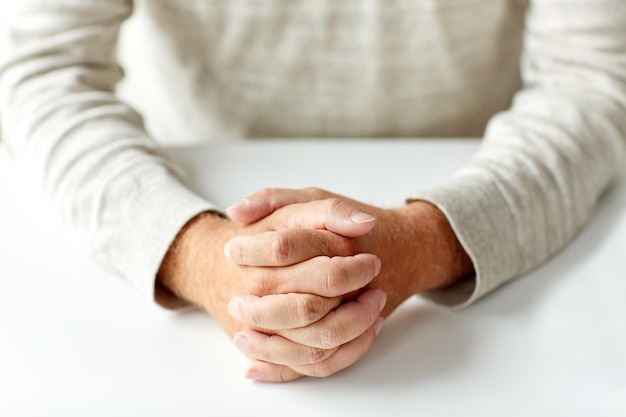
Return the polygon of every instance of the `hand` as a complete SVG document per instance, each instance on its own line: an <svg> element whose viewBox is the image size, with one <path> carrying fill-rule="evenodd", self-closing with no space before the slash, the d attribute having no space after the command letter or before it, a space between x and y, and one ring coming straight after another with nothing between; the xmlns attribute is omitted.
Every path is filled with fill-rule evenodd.
<svg viewBox="0 0 626 417"><path fill-rule="evenodd" d="M443 213L433 205L424 201L417 201L398 208L384 209L375 207L314 187L300 190L282 189L265 189L230 207L227 212L231 218L245 224L252 224L278 210L291 206L293 213L297 213L317 201L320 205L330 207L344 204L351 208L372 214L376 219L376 226L369 232L354 236L351 242L354 253L375 253L382 261L382 270L375 280L369 284L368 288L383 288L389 297L383 316L387 316L401 303L410 296L427 290L445 286L459 278L473 274L473 266L467 254L461 246ZM262 236L247 236L245 240L237 238L230 242L231 251L238 254L230 258L239 265L273 265L269 252L264 248ZM253 309L247 313L260 318L261 310ZM331 228L335 233L342 234L337 228ZM329 210L329 217L334 214ZM306 227L301 224L296 227Z"/></svg>
<svg viewBox="0 0 626 417"><path fill-rule="evenodd" d="M330 208L315 202L295 213L294 207L285 207L252 226L239 225L214 215L201 215L191 221L181 232L165 257L158 274L159 281L177 295L201 307L211 314L231 336L243 329L234 342L245 352L247 346L254 346L260 333L245 329L256 329L264 332L265 344L271 347L266 353L275 364L270 372L259 373L254 369L248 369L248 377L271 381L290 380L305 375L326 375L348 366L367 351L380 327L379 315L387 296L380 290L365 291L357 298L348 296L368 284L380 270L380 260L372 254L355 254L351 240L338 234L354 236L369 232L375 220L344 203ZM270 255L271 266L242 266L228 261L227 257L237 259L241 252L225 243L235 237L244 242L253 233L262 243L265 253ZM259 299L267 314L255 320L255 326L250 328L230 315L250 320L245 309L238 308L238 301L228 302L239 294L251 294L243 300L249 303ZM347 297L354 300L341 304Z"/></svg>
<svg viewBox="0 0 626 417"><path fill-rule="evenodd" d="M366 287L382 289L389 297L381 316L386 316L410 296L427 290L442 287L473 273L473 264L460 244L443 213L427 202L419 201L395 209L382 209L363 204L319 189L310 188L303 190L267 189L257 193L228 209L229 216L238 221L251 224L278 210L291 206L295 214L315 201L331 206L345 204L371 214L377 218L376 225L371 232L353 237L352 242L357 253L374 253L382 260L382 272ZM274 265L261 236L247 236L246 239L235 238L230 243L230 249L235 255L230 259L240 265ZM271 302L263 303L265 297L257 298L239 297L240 310L246 313L239 316L252 327L272 312ZM266 353L271 350L270 341L257 333L254 343L250 343L247 352L260 360L249 367L259 374L271 374L275 372L271 359Z"/></svg>

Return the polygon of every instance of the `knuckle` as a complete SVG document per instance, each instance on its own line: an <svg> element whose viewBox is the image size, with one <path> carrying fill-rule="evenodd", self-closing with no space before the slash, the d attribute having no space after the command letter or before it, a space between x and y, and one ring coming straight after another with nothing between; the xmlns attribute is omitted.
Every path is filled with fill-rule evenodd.
<svg viewBox="0 0 626 417"><path fill-rule="evenodd" d="M331 215L337 210L339 206L343 204L343 201L337 198L333 197L332 197L325 200L327 214Z"/></svg>
<svg viewBox="0 0 626 417"><path fill-rule="evenodd" d="M317 187L308 187L304 189L304 192L311 197L316 198L322 195L322 190Z"/></svg>
<svg viewBox="0 0 626 417"><path fill-rule="evenodd" d="M318 320L320 316L318 305L315 298L311 296L301 296L294 298L288 310L288 314L294 324L301 326L305 326Z"/></svg>
<svg viewBox="0 0 626 417"><path fill-rule="evenodd" d="M269 254L271 261L278 265L282 265L289 261L291 253L291 245L289 239L283 234L277 232L272 234L270 238L269 245Z"/></svg>
<svg viewBox="0 0 626 417"><path fill-rule="evenodd" d="M257 193L261 200L265 201L274 210L280 207L279 201L281 200L281 194L284 190L284 189L269 187L265 187Z"/></svg>
<svg viewBox="0 0 626 417"><path fill-rule="evenodd" d="M265 317L262 313L262 312L257 309L252 309L249 314L249 319L250 323L249 324L256 327L265 327Z"/></svg>
<svg viewBox="0 0 626 417"><path fill-rule="evenodd" d="M309 219L305 216L299 215L291 216L285 219L281 224L282 227L288 229L305 229L309 228Z"/></svg>
<svg viewBox="0 0 626 417"><path fill-rule="evenodd" d="M332 349L338 347L340 344L340 336L337 328L333 327L329 327L324 329L320 332L320 346L325 349Z"/></svg>
<svg viewBox="0 0 626 417"><path fill-rule="evenodd" d="M305 356L307 363L312 364L316 364L326 359L333 351L325 349L317 348L307 348Z"/></svg>
<svg viewBox="0 0 626 417"><path fill-rule="evenodd" d="M323 280L322 282L324 295L329 296L338 296L343 294L344 286L344 280L346 277L346 271L344 267L336 261L334 262L332 257L330 266L326 269L323 275Z"/></svg>
<svg viewBox="0 0 626 417"><path fill-rule="evenodd" d="M265 187L257 192L257 195L262 196L268 196L273 194L274 190L274 189L269 187Z"/></svg>

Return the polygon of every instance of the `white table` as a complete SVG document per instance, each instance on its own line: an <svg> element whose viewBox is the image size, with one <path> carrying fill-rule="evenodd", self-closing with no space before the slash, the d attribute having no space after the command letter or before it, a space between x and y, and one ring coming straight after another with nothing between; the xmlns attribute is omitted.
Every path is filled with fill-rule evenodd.
<svg viewBox="0 0 626 417"><path fill-rule="evenodd" d="M353 416L626 416L626 181L622 180L604 197L594 218L576 240L550 262L465 310L452 311L414 299L405 304L387 320L374 348L354 367L327 379L303 379L289 384L259 384L241 377L246 361L212 320L198 311L167 312L143 300L127 283L88 260L33 191L26 190L27 176L13 171L4 154L0 154L0 264L2 268L0 314L0 416ZM192 186L223 207L264 186L299 187L315 185L381 206L399 204L410 191L434 184L460 167L477 149L478 141L372 141L268 142L217 144L203 148L172 151L173 157L188 165Z"/></svg>

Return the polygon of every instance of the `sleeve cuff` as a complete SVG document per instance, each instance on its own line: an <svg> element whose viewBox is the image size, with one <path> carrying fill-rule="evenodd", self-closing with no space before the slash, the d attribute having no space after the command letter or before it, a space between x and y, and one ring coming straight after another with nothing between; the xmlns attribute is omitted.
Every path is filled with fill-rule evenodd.
<svg viewBox="0 0 626 417"><path fill-rule="evenodd" d="M166 308L178 308L188 304L162 287L156 285L156 275L163 259L175 237L187 222L202 212L216 211L214 206L185 187L168 170L162 169L146 183L142 183L141 191L134 194L125 205L118 235L113 239L111 251L111 260L114 268L132 283L146 299L156 302Z"/></svg>
<svg viewBox="0 0 626 417"><path fill-rule="evenodd" d="M497 182L485 172L468 171L462 173L440 186L410 196L406 201L424 200L438 207L446 216L458 239L472 261L476 272L475 276L460 280L444 288L427 291L421 295L437 303L452 307L461 308L469 305L519 274L522 268L519 247L516 237L514 216L509 204L500 190Z"/></svg>

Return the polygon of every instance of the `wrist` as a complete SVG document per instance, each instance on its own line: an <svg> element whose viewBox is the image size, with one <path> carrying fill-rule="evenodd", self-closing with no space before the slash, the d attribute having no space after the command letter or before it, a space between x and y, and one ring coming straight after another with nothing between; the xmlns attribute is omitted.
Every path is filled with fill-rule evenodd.
<svg viewBox="0 0 626 417"><path fill-rule="evenodd" d="M382 313L385 317L409 297L430 290L447 286L460 279L473 273L472 262L458 240L445 215L435 206L424 201L416 201L401 207L383 211L378 213L378 227L361 239L358 251L377 254L382 262L381 274L367 287L379 288L387 292L388 300Z"/></svg>
<svg viewBox="0 0 626 417"><path fill-rule="evenodd" d="M409 230L410 240L409 246L419 261L413 263L415 276L423 276L419 283L416 293L447 286L462 278L472 275L474 271L473 263L458 239L450 223L444 213L431 203L424 201L415 201L396 209L404 218Z"/></svg>
<svg viewBox="0 0 626 417"><path fill-rule="evenodd" d="M211 273L211 269L218 261L216 257L222 253L221 249L227 238L221 239L231 222L215 212L206 212L198 215L187 222L179 232L170 246L160 266L157 276L157 283L177 296L194 304L205 307L206 294L198 290L206 285L198 287L194 284L203 277L198 276L199 264L199 258L203 261L203 267L210 268L205 271L207 275ZM212 239L207 239L207 233L211 234ZM198 258L199 252L204 255Z"/></svg>

